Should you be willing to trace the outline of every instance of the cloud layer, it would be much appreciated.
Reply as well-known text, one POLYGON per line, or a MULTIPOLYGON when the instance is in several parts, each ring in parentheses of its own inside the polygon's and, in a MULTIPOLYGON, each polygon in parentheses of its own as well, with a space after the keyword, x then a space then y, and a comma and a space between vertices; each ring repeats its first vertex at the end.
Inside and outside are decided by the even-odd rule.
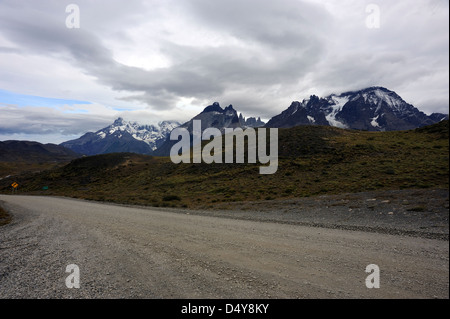
POLYGON ((21 109, 13 105, 0 104, 0 132, 14 117, 38 131, 41 123, 51 122, 55 134, 73 134, 107 121, 125 110, 127 115, 144 122, 165 119, 187 120, 213 101, 233 105, 246 116, 272 117, 287 107, 291 101, 305 98, 312 94, 322 95, 380 85, 395 91, 407 101, 425 112, 448 112, 449 63, 448 0, 394 1, 374 1, 380 10, 380 28, 370 29, 366 24, 368 2, 357 0, 338 1, 288 0, 271 1, 251 0, 190 0, 120 1, 116 0, 76 1, 80 9, 80 29, 68 29, 65 24, 68 14, 64 11, 69 2, 45 0, 34 1, 4 0, 0 4, 0 89, 21 93, 65 99, 91 101, 91 107, 76 115, 59 110, 50 114, 40 107, 21 109), (82 126, 80 118, 91 124, 82 126), (64 130, 66 126, 79 129, 64 130))

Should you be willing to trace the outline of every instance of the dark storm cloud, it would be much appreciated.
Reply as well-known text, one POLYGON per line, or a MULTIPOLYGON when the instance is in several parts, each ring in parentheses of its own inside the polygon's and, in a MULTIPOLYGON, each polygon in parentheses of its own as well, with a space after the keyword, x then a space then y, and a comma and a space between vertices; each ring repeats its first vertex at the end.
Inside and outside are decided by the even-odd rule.
POLYGON ((275 115, 288 106, 291 101, 306 98, 309 93, 321 94, 334 93, 375 85, 382 85, 406 95, 408 102, 426 105, 427 110, 444 111, 448 106, 448 90, 444 88, 448 79, 448 39, 448 14, 442 13, 448 6, 448 1, 433 1, 403 2, 379 1, 382 12, 382 27, 378 30, 370 30, 364 26, 366 15, 364 2, 343 1, 338 4, 332 2, 281 0, 277 1, 243 0, 214 1, 208 0, 170 1, 75 1, 81 9, 81 29, 68 29, 64 26, 66 1, 36 1, 7 0, 0 4, 0 34, 16 47, 0 47, 0 53, 21 54, 28 56, 43 55, 68 62, 100 83, 122 94, 119 100, 145 103, 153 110, 171 110, 181 98, 191 98, 199 103, 207 103, 217 100, 223 104, 233 104, 246 115, 269 117, 275 115), (132 47, 141 44, 132 39, 135 28, 152 20, 161 29, 144 29, 146 45, 156 47, 171 63, 151 70, 118 62, 110 42, 132 47), (175 17, 169 22, 177 24, 181 38, 183 29, 198 30, 199 41, 192 35, 192 42, 182 43, 170 37, 178 35, 166 23, 164 14, 175 17), (435 86, 432 98, 425 96, 429 86, 435 86), (202 38, 202 33, 211 34, 211 44, 208 37, 202 38), (334 4, 331 9, 324 4, 334 4), (426 88, 419 94, 421 86, 426 88))
POLYGON ((237 0, 222 1, 194 0, 183 3, 196 20, 208 27, 220 30, 251 42, 256 42, 275 49, 298 49, 303 46, 307 46, 316 41, 315 37, 318 32, 327 31, 330 26, 331 17, 327 12, 315 5, 302 1, 281 0, 277 1, 271 1, 249 0, 245 1, 237 0))
POLYGON ((16 6, 3 11, 0 24, 4 35, 21 47, 34 54, 60 55, 69 59, 88 74, 94 76, 101 82, 118 91, 139 92, 124 99, 146 102, 155 109, 164 109, 173 107, 177 97, 190 97, 206 99, 211 96, 225 96, 229 86, 259 87, 287 81, 293 81, 313 67, 323 49, 322 43, 313 37, 314 29, 308 25, 312 19, 311 15, 320 15, 320 11, 309 5, 296 4, 291 1, 261 3, 256 1, 230 3, 226 2, 218 2, 216 7, 212 1, 194 1, 187 5, 187 10, 198 17, 200 23, 205 23, 205 27, 224 28, 230 27, 231 34, 257 46, 257 53, 246 52, 247 48, 222 46, 218 48, 183 46, 172 43, 163 43, 163 48, 169 57, 180 58, 179 52, 183 52, 181 59, 175 61, 170 68, 159 69, 150 71, 124 65, 115 61, 111 51, 103 45, 102 39, 88 28, 81 28, 75 31, 61 26, 61 14, 57 15, 53 11, 64 9, 62 5, 54 7, 54 3, 48 2, 48 7, 30 8, 18 12, 16 6), (265 58, 272 59, 274 62, 266 62, 265 58), (233 11, 227 14, 227 8, 233 11))

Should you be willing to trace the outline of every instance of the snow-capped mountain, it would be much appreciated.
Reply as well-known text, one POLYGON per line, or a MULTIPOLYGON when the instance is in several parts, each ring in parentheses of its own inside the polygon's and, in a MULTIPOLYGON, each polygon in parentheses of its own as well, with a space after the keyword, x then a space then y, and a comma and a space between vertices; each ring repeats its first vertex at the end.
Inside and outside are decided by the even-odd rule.
POLYGON ((434 113, 429 116, 422 112, 412 105, 404 101, 399 95, 394 92, 382 87, 371 87, 362 90, 347 92, 338 95, 333 94, 324 98, 320 98, 314 95, 300 102, 296 101, 292 102, 289 108, 271 119, 266 125, 266 127, 291 127, 301 125, 329 125, 344 128, 373 131, 388 131, 413 129, 419 127, 436 123, 444 119, 448 119, 448 115, 438 113, 434 113))
POLYGON ((80 154, 91 155, 119 152, 132 152, 144 154, 150 154, 165 142, 171 131, 181 123, 173 121, 163 121, 158 123, 158 125, 141 125, 136 122, 132 122, 126 121, 122 118, 118 118, 114 123, 94 133, 90 131, 77 139, 61 143, 61 145, 66 147, 80 154))
MULTIPOLYGON (((208 106, 200 113, 180 126, 182 128, 186 128, 193 135, 193 120, 201 120, 201 130, 203 131, 207 128, 218 128, 223 134, 226 128, 240 128, 244 129, 248 127, 260 127, 266 125, 260 118, 256 119, 251 117, 246 120, 241 113, 239 117, 237 112, 231 104, 223 109, 218 102, 214 102, 213 104, 208 106)), ((162 146, 155 151, 154 155, 164 156, 168 156, 171 148, 176 142, 176 141, 167 140, 162 146)))
POLYGON ((213 104, 206 107, 201 113, 197 115, 187 122, 181 125, 180 127, 185 128, 191 133, 193 129, 193 120, 201 120, 201 127, 202 131, 208 128, 217 128, 223 132, 225 128, 234 128, 242 126, 239 120, 239 116, 231 104, 223 110, 218 102, 214 102, 213 104))
POLYGON ((251 127, 256 128, 261 127, 265 125, 265 122, 262 121, 260 117, 256 118, 254 117, 250 117, 246 119, 243 116, 241 112, 239 116, 239 121, 242 127, 251 127))
POLYGON ((164 121, 154 125, 141 125, 135 122, 129 122, 119 118, 112 124, 94 133, 89 132, 77 139, 60 144, 80 154, 91 155, 118 152, 131 152, 166 156, 170 153, 170 148, 175 142, 168 139, 172 130, 177 127, 187 128, 192 135, 193 125, 193 120, 201 120, 201 130, 212 127, 217 128, 223 132, 227 128, 267 127, 278 128, 286 128, 301 125, 324 125, 358 130, 379 131, 408 130, 436 123, 448 118, 447 114, 435 113, 427 115, 402 99, 398 94, 383 87, 371 87, 362 90, 330 95, 324 98, 313 95, 301 102, 295 101, 282 113, 274 117, 266 124, 259 118, 250 118, 246 119, 230 105, 222 109, 218 102, 208 106, 199 114, 184 124, 171 121, 164 121))
POLYGON ((247 119, 240 112, 239 117, 237 112, 231 104, 223 109, 218 102, 214 102, 213 104, 208 106, 199 114, 193 118, 179 127, 187 128, 192 133, 193 120, 201 120, 202 130, 212 127, 217 128, 223 132, 224 132, 225 128, 233 128, 240 127, 244 129, 248 127, 260 127, 266 125, 259 117, 258 119, 251 117, 247 119))
POLYGON ((124 118, 118 118, 113 124, 95 133, 103 138, 107 135, 113 134, 117 131, 122 132, 127 132, 131 134, 133 138, 139 141, 143 141, 150 146, 151 150, 157 149, 165 140, 172 130, 180 125, 180 122, 168 121, 163 121, 158 123, 158 126, 152 125, 141 125, 136 122, 129 122, 122 119, 124 118))

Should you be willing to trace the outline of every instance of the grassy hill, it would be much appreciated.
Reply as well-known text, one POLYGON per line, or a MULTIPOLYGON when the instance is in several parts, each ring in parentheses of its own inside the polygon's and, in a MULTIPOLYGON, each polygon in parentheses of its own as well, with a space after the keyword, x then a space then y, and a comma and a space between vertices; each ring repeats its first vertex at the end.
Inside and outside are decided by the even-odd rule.
POLYGON ((80 155, 64 147, 54 144, 44 144, 32 141, 24 141, 11 140, 0 142, 0 178, 10 175, 14 175, 25 172, 33 172, 45 170, 59 166, 62 163, 67 163, 80 156, 80 155))
MULTIPOLYGON (((317 126, 302 126, 279 130, 279 160, 278 171, 272 175, 259 175, 259 164, 175 164, 167 157, 154 157, 129 153, 119 153, 93 156, 76 159, 64 166, 35 174, 27 174, 13 177, 21 186, 20 193, 58 195, 97 200, 158 206, 195 207, 209 207, 217 203, 257 200, 265 200, 374 190, 428 188, 448 188, 449 152, 448 120, 431 126, 415 130, 391 132, 368 132, 317 126), (45 185, 49 190, 42 190, 45 185)), ((0 180, 0 192, 10 192, 11 179, 0 180)))

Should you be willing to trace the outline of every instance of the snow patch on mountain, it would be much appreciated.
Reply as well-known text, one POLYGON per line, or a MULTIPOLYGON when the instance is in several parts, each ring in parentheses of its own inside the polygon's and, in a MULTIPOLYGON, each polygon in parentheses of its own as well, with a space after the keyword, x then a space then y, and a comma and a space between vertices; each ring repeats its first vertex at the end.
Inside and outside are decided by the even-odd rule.
POLYGON ((375 116, 377 117, 372 118, 371 123, 372 126, 375 127, 380 127, 379 123, 377 121, 379 117, 379 115, 375 116))
POLYGON ((341 128, 348 128, 348 126, 340 121, 336 119, 336 115, 341 111, 344 106, 349 100, 349 96, 339 96, 331 95, 329 99, 330 100, 335 104, 331 104, 331 112, 325 116, 330 125, 333 126, 341 128))

